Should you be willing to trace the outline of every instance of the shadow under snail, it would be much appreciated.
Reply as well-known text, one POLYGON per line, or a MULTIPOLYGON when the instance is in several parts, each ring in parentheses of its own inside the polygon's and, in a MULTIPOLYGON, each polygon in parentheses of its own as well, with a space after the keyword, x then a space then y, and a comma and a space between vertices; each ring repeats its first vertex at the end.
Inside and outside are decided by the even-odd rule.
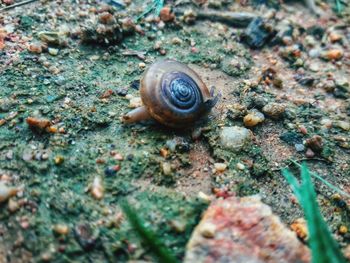
POLYGON ((133 110, 122 117, 124 123, 132 123, 150 119, 154 119, 165 126, 179 128, 192 125, 202 117, 207 115, 217 102, 219 98, 219 95, 214 96, 214 88, 209 91, 205 84, 195 72, 186 65, 174 60, 167 59, 158 61, 151 65, 144 74, 140 82, 140 92, 143 105, 133 110))

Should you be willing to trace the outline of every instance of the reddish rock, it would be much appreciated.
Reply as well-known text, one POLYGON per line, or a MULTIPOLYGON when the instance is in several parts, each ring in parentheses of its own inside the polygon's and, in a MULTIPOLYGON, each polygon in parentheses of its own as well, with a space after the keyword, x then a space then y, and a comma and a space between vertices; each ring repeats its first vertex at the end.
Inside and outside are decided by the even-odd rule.
POLYGON ((323 142, 322 137, 318 135, 315 135, 310 138, 306 140, 306 145, 310 148, 315 152, 321 152, 323 148, 323 142))
POLYGON ((184 262, 187 263, 197 262, 213 263, 228 262, 239 262, 259 263, 266 262, 271 263, 284 262, 299 263, 310 262, 310 252, 308 248, 299 241, 295 233, 282 224, 279 218, 273 214, 270 207, 262 203, 258 197, 250 197, 242 198, 230 197, 225 199, 214 201, 206 211, 201 221, 194 231, 188 244, 184 262))
POLYGON ((166 6, 162 8, 159 15, 161 21, 162 20, 164 22, 170 22, 174 20, 175 18, 175 16, 171 9, 171 8, 166 6))

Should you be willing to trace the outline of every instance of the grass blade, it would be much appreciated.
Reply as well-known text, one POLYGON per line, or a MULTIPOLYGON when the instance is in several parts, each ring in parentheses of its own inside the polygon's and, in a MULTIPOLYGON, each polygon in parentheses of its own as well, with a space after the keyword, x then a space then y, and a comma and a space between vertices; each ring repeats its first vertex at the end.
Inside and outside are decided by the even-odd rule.
POLYGON ((165 263, 174 263, 178 262, 174 255, 172 254, 170 250, 165 247, 164 245, 158 238, 153 231, 144 226, 142 219, 138 216, 136 211, 130 205, 126 200, 121 203, 121 208, 127 217, 129 222, 140 237, 150 248, 152 252, 158 260, 158 262, 165 263))

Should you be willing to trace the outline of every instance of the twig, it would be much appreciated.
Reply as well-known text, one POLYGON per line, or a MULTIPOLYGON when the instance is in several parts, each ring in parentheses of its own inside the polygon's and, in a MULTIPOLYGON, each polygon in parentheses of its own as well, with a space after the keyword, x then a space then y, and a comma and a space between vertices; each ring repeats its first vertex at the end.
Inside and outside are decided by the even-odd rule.
MULTIPOLYGON (((246 27, 253 19, 257 17, 257 15, 253 13, 245 12, 222 12, 211 10, 207 10, 203 11, 195 11, 195 13, 198 19, 207 20, 215 22, 221 22, 227 24, 231 26, 240 27, 246 27)), ((175 12, 176 15, 184 15, 184 10, 180 9, 176 9, 175 12)))
POLYGON ((11 5, 5 7, 0 9, 0 12, 12 9, 16 7, 22 6, 33 2, 37 1, 39 0, 28 0, 21 2, 11 5))

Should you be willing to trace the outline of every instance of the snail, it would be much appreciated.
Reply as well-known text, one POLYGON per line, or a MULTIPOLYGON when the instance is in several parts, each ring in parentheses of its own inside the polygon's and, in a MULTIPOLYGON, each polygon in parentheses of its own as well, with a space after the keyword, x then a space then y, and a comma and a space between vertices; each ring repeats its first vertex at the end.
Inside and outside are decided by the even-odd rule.
POLYGON ((205 84, 195 72, 185 64, 173 60, 167 59, 158 61, 151 65, 144 74, 140 82, 140 92, 143 105, 133 110, 122 117, 124 123, 131 123, 150 119, 154 119, 158 122, 169 127, 180 128, 193 124, 202 117, 207 115, 217 102, 219 98, 219 95, 214 96, 214 88, 209 91, 205 84))

